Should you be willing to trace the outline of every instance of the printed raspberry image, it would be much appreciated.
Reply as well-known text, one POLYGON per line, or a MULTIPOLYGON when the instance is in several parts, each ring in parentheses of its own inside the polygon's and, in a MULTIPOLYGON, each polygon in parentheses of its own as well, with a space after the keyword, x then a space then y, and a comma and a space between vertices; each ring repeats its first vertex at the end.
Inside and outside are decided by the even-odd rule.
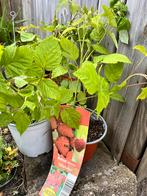
POLYGON ((65 136, 60 136, 60 138, 59 136, 55 142, 55 144, 59 152, 60 152, 65 158, 68 152, 69 152, 70 146, 68 138, 64 137, 65 136))
POLYGON ((74 141, 75 149, 79 152, 80 152, 85 148, 86 144, 84 140, 82 139, 75 139, 74 141))
POLYGON ((59 134, 70 138, 74 137, 73 131, 72 128, 68 127, 66 124, 62 123, 60 123, 58 127, 58 132, 59 134))

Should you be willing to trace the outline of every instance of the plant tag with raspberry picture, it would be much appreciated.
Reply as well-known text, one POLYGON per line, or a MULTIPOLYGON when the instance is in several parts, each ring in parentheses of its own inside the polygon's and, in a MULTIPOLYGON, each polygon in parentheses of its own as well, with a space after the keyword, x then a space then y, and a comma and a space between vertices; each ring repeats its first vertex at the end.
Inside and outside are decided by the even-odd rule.
POLYGON ((83 108, 79 107, 75 108, 80 114, 80 124, 78 128, 77 129, 73 129, 68 126, 60 121, 56 120, 55 118, 51 118, 51 127, 53 131, 53 159, 49 174, 46 181, 41 190, 39 194, 41 196, 69 196, 74 186, 80 171, 82 164, 86 147, 86 143, 88 134, 89 123, 90 119, 90 112, 83 108))

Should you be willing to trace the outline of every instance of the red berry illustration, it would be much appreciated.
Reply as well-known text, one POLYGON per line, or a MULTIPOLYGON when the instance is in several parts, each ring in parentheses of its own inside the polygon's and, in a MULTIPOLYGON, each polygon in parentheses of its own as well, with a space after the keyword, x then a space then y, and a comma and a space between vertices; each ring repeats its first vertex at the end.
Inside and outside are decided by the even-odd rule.
POLYGON ((75 139, 74 143, 75 147, 75 149, 79 152, 80 152, 85 148, 86 144, 84 140, 82 139, 75 139))
POLYGON ((74 137, 74 135, 72 129, 73 128, 68 127, 66 124, 62 123, 60 123, 58 127, 58 132, 59 134, 70 138, 74 137))
POLYGON ((59 137, 58 138, 55 142, 55 144, 59 152, 65 157, 66 157, 66 156, 69 151, 69 149, 70 147, 68 138, 67 138, 63 136, 59 137))

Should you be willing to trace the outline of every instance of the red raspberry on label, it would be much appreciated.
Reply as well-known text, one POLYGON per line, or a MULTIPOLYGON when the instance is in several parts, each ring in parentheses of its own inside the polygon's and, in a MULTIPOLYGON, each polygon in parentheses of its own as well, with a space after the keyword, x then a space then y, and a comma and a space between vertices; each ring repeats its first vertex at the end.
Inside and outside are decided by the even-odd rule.
POLYGON ((68 138, 67 138, 63 136, 60 137, 59 136, 55 142, 55 144, 59 152, 65 157, 66 157, 66 156, 69 151, 69 149, 70 147, 68 138))
POLYGON ((72 128, 68 127, 66 124, 62 123, 60 123, 58 127, 58 131, 60 135, 61 134, 62 135, 70 138, 74 137, 73 131, 72 128))
POLYGON ((85 148, 86 144, 84 140, 82 139, 75 139, 74 143, 75 147, 75 149, 79 152, 80 152, 85 148))

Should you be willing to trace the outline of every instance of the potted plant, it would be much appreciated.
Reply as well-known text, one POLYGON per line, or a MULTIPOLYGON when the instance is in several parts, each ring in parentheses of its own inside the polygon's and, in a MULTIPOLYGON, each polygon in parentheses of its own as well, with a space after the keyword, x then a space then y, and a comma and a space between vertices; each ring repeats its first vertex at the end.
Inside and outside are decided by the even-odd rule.
MULTIPOLYGON (((105 135, 107 131, 107 126, 105 120, 99 115, 108 105, 111 99, 122 102, 126 101, 121 95, 119 91, 126 86, 128 80, 136 75, 133 74, 121 82, 119 82, 123 73, 124 64, 130 64, 131 62, 126 56, 116 53, 111 54, 103 44, 103 39, 108 36, 114 43, 117 48, 117 43, 114 32, 115 30, 119 31, 119 35, 122 42, 128 43, 128 31, 130 27, 130 23, 126 16, 127 8, 123 2, 116 1, 111 4, 111 8, 103 6, 104 13, 100 14, 92 9, 88 11, 86 8, 80 8, 71 2, 69 4, 72 14, 71 20, 65 24, 59 24, 56 19, 52 25, 52 34, 58 38, 61 47, 63 51, 63 65, 68 68, 68 72, 59 74, 57 79, 61 81, 60 85, 66 87, 73 93, 73 97, 70 102, 70 104, 75 106, 79 105, 85 107, 87 99, 98 97, 96 108, 92 112, 87 145, 87 152, 85 157, 85 161, 90 159, 96 148, 97 144, 105 135), (95 130, 100 128, 99 132, 95 130), (94 134, 95 138, 92 138, 94 134)), ((68 118, 71 114, 67 114, 66 126, 72 127, 68 118)), ((147 79, 146 74, 139 74, 141 75, 147 79)), ((146 49, 142 47, 142 51, 146 51, 146 49)), ((146 91, 144 88, 142 94, 146 91)), ((65 111, 61 111, 61 113, 65 111)))
POLYGON ((20 151, 24 154, 33 157, 45 152, 49 152, 52 148, 52 142, 51 133, 49 129, 49 124, 48 120, 52 115, 57 116, 59 112, 59 108, 60 104, 66 103, 70 98, 71 94, 68 90, 63 87, 58 86, 57 83, 47 76, 53 74, 51 75, 55 76, 61 68, 63 72, 65 70, 61 65, 62 58, 61 49, 58 42, 53 36, 48 38, 31 44, 30 43, 22 46, 17 44, 10 45, 5 47, 1 45, 0 48, 0 95, 0 127, 8 126, 17 144, 20 151), (45 74, 47 70, 49 73, 45 74))
POLYGON ((13 179, 16 173, 16 170, 19 164, 18 165, 17 156, 17 149, 5 143, 3 138, 4 137, 0 136, 0 188, 4 187, 7 184, 13 179))

